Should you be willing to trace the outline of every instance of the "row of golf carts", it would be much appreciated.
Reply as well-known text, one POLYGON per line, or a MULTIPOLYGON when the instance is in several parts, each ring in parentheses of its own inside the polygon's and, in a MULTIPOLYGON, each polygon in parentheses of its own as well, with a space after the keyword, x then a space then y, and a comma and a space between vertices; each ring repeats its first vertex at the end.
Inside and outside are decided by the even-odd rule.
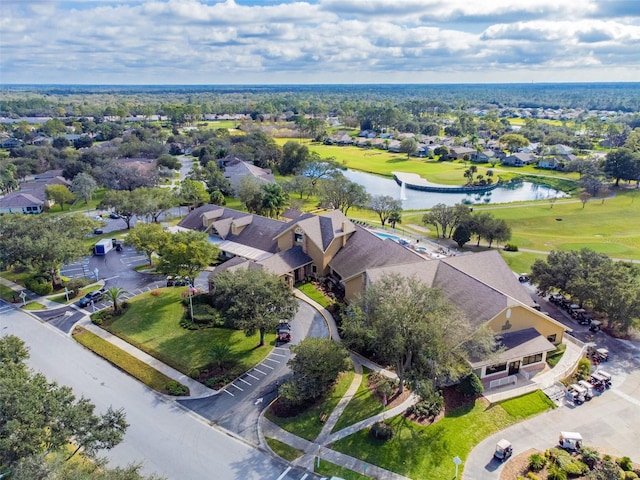
POLYGON ((581 380, 568 386, 566 396, 570 400, 576 405, 580 405, 587 401, 592 399, 595 394, 599 394, 611 387, 611 383, 612 375, 603 370, 599 370, 592 373, 588 381, 586 380, 581 380))
MULTIPOLYGON (((561 448, 570 451, 576 451, 581 448, 583 440, 581 434, 577 432, 560 432, 558 444, 561 448)), ((505 439, 502 439, 497 442, 494 454, 494 458, 499 461, 504 463, 513 453, 512 443, 505 439)))

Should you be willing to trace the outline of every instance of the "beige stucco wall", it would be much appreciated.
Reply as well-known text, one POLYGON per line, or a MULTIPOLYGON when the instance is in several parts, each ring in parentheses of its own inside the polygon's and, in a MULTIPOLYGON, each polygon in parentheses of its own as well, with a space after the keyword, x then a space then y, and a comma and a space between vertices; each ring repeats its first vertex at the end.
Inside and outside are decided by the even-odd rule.
POLYGON ((498 315, 488 322, 491 329, 497 334, 508 332, 513 332, 529 328, 534 328, 543 336, 548 337, 554 334, 557 335, 553 344, 559 344, 562 340, 564 331, 563 327, 539 312, 522 306, 507 307, 498 315), (509 310, 511 312, 509 318, 506 317, 509 310), (510 328, 504 328, 509 324, 510 328))
POLYGON ((363 293, 365 289, 364 274, 362 274, 354 277, 344 283, 345 287, 345 301, 348 303, 354 299, 358 295, 363 293))

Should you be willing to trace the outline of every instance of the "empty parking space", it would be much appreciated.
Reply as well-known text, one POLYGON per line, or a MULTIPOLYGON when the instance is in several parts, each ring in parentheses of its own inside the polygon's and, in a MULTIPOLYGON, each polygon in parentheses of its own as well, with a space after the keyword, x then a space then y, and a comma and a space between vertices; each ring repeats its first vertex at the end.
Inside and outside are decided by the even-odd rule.
POLYGON ((247 393, 251 391, 259 385, 263 379, 267 378, 278 366, 284 364, 289 356, 287 348, 277 347, 258 365, 241 376, 225 387, 222 391, 233 397, 241 393, 247 393))

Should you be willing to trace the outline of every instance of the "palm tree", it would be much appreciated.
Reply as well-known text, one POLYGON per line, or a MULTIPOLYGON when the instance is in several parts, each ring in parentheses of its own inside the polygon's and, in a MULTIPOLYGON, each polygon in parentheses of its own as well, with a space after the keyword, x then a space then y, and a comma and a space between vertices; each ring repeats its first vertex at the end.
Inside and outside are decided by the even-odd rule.
POLYGON ((126 292, 125 290, 118 287, 112 287, 107 290, 108 297, 113 303, 114 313, 118 313, 120 307, 118 301, 123 297, 126 292))

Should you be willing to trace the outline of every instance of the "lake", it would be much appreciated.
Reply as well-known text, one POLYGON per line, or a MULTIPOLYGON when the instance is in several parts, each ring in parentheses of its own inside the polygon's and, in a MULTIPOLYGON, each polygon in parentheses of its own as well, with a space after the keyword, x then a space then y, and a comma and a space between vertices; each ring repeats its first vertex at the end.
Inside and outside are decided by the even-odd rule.
MULTIPOLYGON (((553 197, 567 197, 565 193, 545 186, 529 182, 520 182, 499 187, 491 191, 480 193, 436 193, 413 190, 406 188, 402 202, 404 210, 413 210, 428 209, 440 203, 450 206, 460 203, 475 204, 506 203, 524 201, 544 200, 553 197)), ((353 170, 346 170, 342 172, 349 180, 364 186, 371 195, 386 195, 401 199, 401 187, 392 179, 353 170)))

